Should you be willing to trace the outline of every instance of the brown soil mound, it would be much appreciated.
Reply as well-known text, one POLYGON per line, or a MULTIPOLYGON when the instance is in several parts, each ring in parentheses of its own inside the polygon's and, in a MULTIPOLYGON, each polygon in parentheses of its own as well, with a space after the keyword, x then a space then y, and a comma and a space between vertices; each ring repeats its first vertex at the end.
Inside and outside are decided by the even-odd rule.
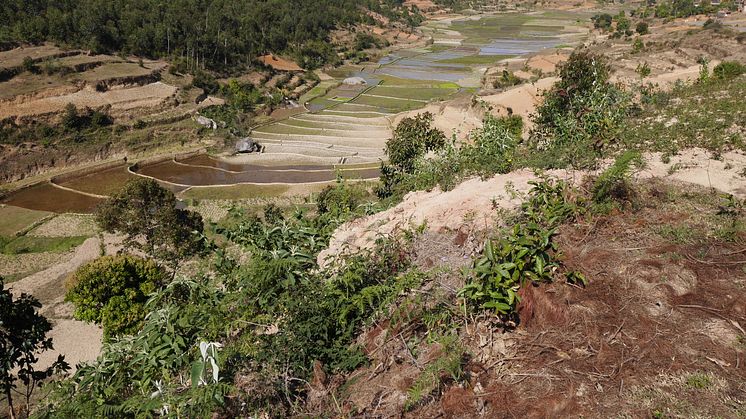
MULTIPOLYGON (((371 248, 379 234, 388 235, 397 231, 426 223, 428 228, 434 231, 459 231, 467 224, 474 232, 491 228, 499 219, 495 211, 496 207, 506 210, 513 209, 521 200, 521 194, 525 194, 530 188, 529 181, 537 179, 531 170, 521 170, 497 176, 487 180, 471 179, 446 192, 436 188, 431 191, 418 191, 407 194, 402 202, 391 209, 347 223, 338 228, 330 240, 329 247, 318 256, 319 264, 324 263, 327 257, 362 248, 371 248)), ((746 167, 746 156, 733 152, 725 153, 718 159, 711 159, 706 151, 701 149, 692 149, 681 152, 663 164, 660 153, 645 154, 647 167, 637 175, 643 179, 659 177, 702 186, 746 198, 746 179, 740 176, 738 168, 746 167)), ((577 181, 586 174, 580 172, 574 173, 554 172, 553 175, 577 181)))
MULTIPOLYGON (((493 417, 497 418, 600 417, 740 417, 746 397, 746 330, 746 257, 743 231, 731 242, 721 239, 717 194, 696 186, 648 179, 636 185, 639 194, 635 208, 602 216, 591 216, 561 227, 557 240, 566 269, 582 271, 590 282, 585 288, 559 283, 525 287, 521 290, 520 320, 516 329, 507 331, 491 317, 470 316, 450 320, 467 352, 463 359, 463 377, 458 381, 447 375, 439 375, 435 389, 407 411, 406 407, 418 378, 443 354, 443 348, 418 334, 417 320, 403 323, 385 315, 358 339, 372 363, 349 374, 316 383, 314 406, 325 411, 354 412, 364 417, 493 417), (697 233, 682 240, 673 239, 659 227, 673 224, 697 233)), ((433 267, 423 252, 451 268, 424 285, 408 298, 422 298, 425 305, 439 294, 456 302, 455 292, 464 282, 457 270, 471 259, 462 256, 470 252, 460 233, 439 235, 426 234, 416 240, 415 263, 422 268, 433 267)), ((395 312, 407 312, 408 319, 418 319, 417 304, 409 310, 404 301, 395 312)))
POLYGON ((270 54, 259 57, 258 60, 265 65, 269 66, 276 70, 283 71, 304 71, 299 65, 292 61, 277 57, 271 54, 270 54))

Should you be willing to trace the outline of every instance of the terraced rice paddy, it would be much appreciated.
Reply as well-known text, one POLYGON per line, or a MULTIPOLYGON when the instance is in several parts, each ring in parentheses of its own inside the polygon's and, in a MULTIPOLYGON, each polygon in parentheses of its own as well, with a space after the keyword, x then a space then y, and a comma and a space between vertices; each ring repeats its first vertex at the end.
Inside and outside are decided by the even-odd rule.
MULTIPOLYGON (((264 153, 223 159, 200 156, 179 160, 169 160, 137 168, 137 174, 158 179, 185 197, 231 199, 231 194, 284 195, 304 184, 307 191, 341 176, 354 179, 377 178, 380 162, 385 159, 384 146, 391 134, 393 117, 399 112, 419 109, 431 102, 468 94, 480 85, 486 66, 505 58, 518 56, 562 44, 572 43, 582 32, 576 24, 576 19, 585 17, 562 12, 489 15, 433 22, 422 28, 433 40, 433 45, 396 51, 374 63, 356 66, 348 65, 327 72, 334 80, 323 81, 301 97, 305 112, 277 112, 273 114, 274 122, 254 129, 250 136, 264 147, 264 153), (366 81, 364 85, 346 85, 342 80, 358 76, 366 81)), ((65 181, 60 184, 66 190, 50 184, 43 184, 21 191, 5 199, 8 204, 46 211, 65 212, 90 211, 101 199, 74 191, 97 195, 109 195, 135 175, 120 167, 65 181)), ((135 63, 104 63, 88 73, 93 77, 112 76, 123 65, 131 66, 135 63)), ((167 97, 173 92, 166 92, 157 98, 167 97)), ((147 72, 152 68, 142 68, 136 71, 147 72)), ((142 87, 151 90, 153 85, 142 87)))

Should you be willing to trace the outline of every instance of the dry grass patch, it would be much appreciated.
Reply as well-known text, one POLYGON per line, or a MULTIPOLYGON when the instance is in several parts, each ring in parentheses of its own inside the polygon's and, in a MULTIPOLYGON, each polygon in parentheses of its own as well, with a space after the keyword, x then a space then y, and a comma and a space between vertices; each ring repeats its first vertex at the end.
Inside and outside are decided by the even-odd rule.
POLYGON ((50 216, 51 212, 33 210, 12 206, 0 206, 0 236, 12 236, 38 222, 46 217, 50 216))
POLYGON ((96 225, 92 216, 79 214, 61 214, 48 221, 30 231, 27 235, 37 237, 63 237, 86 236, 94 236, 97 232, 96 225))

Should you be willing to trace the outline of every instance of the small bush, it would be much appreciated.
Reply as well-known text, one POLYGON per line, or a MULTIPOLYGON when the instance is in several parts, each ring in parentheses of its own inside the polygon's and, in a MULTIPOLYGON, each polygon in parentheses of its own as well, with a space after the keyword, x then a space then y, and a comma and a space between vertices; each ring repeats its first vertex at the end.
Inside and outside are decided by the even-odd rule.
POLYGON ((22 65, 23 70, 31 73, 36 74, 40 71, 39 70, 33 59, 27 56, 23 58, 22 65))
POLYGON ((502 88, 514 86, 522 83, 522 80, 507 70, 503 70, 501 77, 497 79, 493 83, 493 88, 502 88))
POLYGON ((432 126, 434 116, 430 113, 426 112, 410 118, 405 118, 397 125, 392 138, 387 141, 385 150, 390 163, 382 165, 381 172, 382 185, 376 191, 380 198, 387 197, 392 195, 397 184, 401 182, 404 176, 413 173, 419 159, 423 158, 427 152, 441 149, 445 144, 446 138, 443 132, 432 126))
POLYGON ((742 74, 746 73, 746 66, 738 62, 732 61, 724 61, 715 66, 713 70, 712 76, 717 79, 729 79, 737 77, 742 74))
POLYGON ((636 32, 640 35, 644 35, 649 33, 649 27, 648 23, 644 22, 638 22, 636 26, 636 32))
POLYGON ((194 76, 192 84, 197 87, 201 88, 208 94, 212 94, 217 92, 220 87, 217 81, 213 75, 207 72, 203 71, 197 71, 194 76))
POLYGON ((111 337, 135 333, 141 326, 146 313, 144 305, 149 295, 162 285, 166 277, 166 272, 152 261, 129 255, 104 256, 78 269, 68 280, 68 291, 65 299, 75 305, 75 319, 96 323, 102 325, 106 337, 111 337))
POLYGON ((578 168, 593 167, 606 148, 616 142, 622 129, 631 104, 631 96, 609 81, 610 67, 603 57, 584 50, 574 52, 560 68, 560 80, 548 91, 544 94, 544 100, 533 116, 534 128, 530 135, 532 150, 536 152, 530 157, 535 160, 531 164, 548 168, 572 166, 578 168))
POLYGON ((605 14, 595 15, 592 19, 594 24, 594 28, 603 30, 607 30, 611 28, 613 18, 610 14, 604 13, 605 14))
MULTIPOLYGON (((562 182, 546 181, 535 182, 529 198, 522 206, 521 215, 516 224, 502 237, 495 241, 487 241, 481 257, 475 260, 469 273, 467 284, 459 291, 459 295, 469 305, 482 309, 487 309, 505 318, 515 320, 515 308, 520 299, 518 293, 519 289, 527 283, 550 282, 562 264, 556 259, 557 246, 552 240, 560 223, 574 216, 578 209, 574 204, 565 199, 567 186, 562 182)), ((575 281, 585 282, 582 274, 574 273, 566 277, 575 281)))
POLYGON ((635 195, 630 183, 631 171, 633 167, 642 165, 642 158, 640 153, 635 151, 628 151, 618 156, 613 165, 604 171, 598 178, 594 184, 593 189, 593 200, 598 205, 607 205, 612 202, 624 204, 631 203, 635 195))
POLYGON ((324 214, 328 213, 339 216, 354 212, 359 206, 363 204, 363 200, 367 192, 363 189, 339 180, 336 184, 325 187, 319 194, 317 200, 317 209, 320 214, 324 214))

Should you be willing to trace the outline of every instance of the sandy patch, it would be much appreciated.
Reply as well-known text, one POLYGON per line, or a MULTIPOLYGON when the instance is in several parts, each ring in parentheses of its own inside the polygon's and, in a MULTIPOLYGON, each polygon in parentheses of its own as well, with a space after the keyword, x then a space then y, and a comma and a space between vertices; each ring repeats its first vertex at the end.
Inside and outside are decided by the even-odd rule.
POLYGON ((23 293, 31 294, 38 298, 43 305, 42 312, 53 324, 53 328, 49 336, 54 338, 55 350, 45 352, 39 359, 38 366, 45 367, 55 360, 58 354, 63 354, 72 367, 79 362, 94 361, 100 350, 102 342, 102 331, 98 326, 71 319, 71 305, 64 302, 65 289, 64 280, 71 273, 84 264, 93 260, 101 255, 100 240, 92 237, 86 241, 60 263, 6 286, 16 295, 23 293))
MULTIPOLYGON (((428 229, 435 232, 468 230, 473 231, 482 231, 495 225, 498 221, 498 210, 513 210, 521 201, 521 195, 527 193, 531 187, 528 182, 537 178, 531 170, 524 169, 502 175, 498 175, 486 180, 476 179, 467 180, 449 191, 444 192, 437 188, 431 191, 418 191, 407 194, 401 203, 391 209, 344 224, 333 233, 328 249, 319 254, 318 260, 320 264, 325 264, 326 259, 373 246, 377 236, 389 236, 395 232, 426 224, 428 229)), ((706 151, 701 149, 692 149, 681 152, 667 163, 661 162, 661 153, 649 153, 645 155, 646 169, 637 173, 637 177, 642 179, 655 177, 671 179, 711 188, 743 198, 746 197, 746 179, 738 174, 739 168, 746 167, 746 156, 738 153, 725 153, 720 160, 711 159, 706 151), (683 168, 672 172, 673 165, 683 168)), ((573 182, 580 181, 586 172, 555 171, 549 174, 573 182)))
POLYGON ((468 102, 455 100, 446 102, 428 104, 425 108, 414 111, 407 112, 399 114, 394 118, 393 125, 395 126, 403 119, 427 112, 432 113, 434 117, 433 121, 433 125, 444 132, 449 139, 454 135, 460 142, 466 139, 471 131, 482 126, 482 122, 483 116, 481 112, 471 108, 468 102))
POLYGON ((318 255, 319 264, 324 264, 327 258, 371 247, 379 236, 389 236, 396 232, 418 226, 426 223, 428 229, 435 232, 456 231, 465 228, 471 231, 480 231, 495 224, 497 217, 497 208, 506 209, 515 209, 521 202, 520 195, 509 193, 510 190, 525 194, 530 188, 529 181, 537 179, 532 170, 522 170, 503 175, 499 175, 487 180, 471 179, 460 184, 452 190, 444 192, 437 188, 431 191, 418 191, 407 194, 402 202, 391 209, 344 224, 335 231, 328 248, 318 255))
POLYGON ((524 119, 524 133, 530 129, 531 123, 528 117, 533 113, 540 102, 542 92, 550 88, 555 82, 559 80, 557 77, 548 77, 529 84, 524 84, 517 87, 498 94, 485 96, 479 98, 492 106, 498 115, 504 116, 508 114, 508 108, 510 108, 513 114, 520 116, 524 119))
POLYGON ((555 73, 557 70, 557 66, 568 59, 569 55, 559 52, 553 53, 555 54, 535 55, 527 60, 526 64, 529 68, 540 71, 544 74, 555 73))

